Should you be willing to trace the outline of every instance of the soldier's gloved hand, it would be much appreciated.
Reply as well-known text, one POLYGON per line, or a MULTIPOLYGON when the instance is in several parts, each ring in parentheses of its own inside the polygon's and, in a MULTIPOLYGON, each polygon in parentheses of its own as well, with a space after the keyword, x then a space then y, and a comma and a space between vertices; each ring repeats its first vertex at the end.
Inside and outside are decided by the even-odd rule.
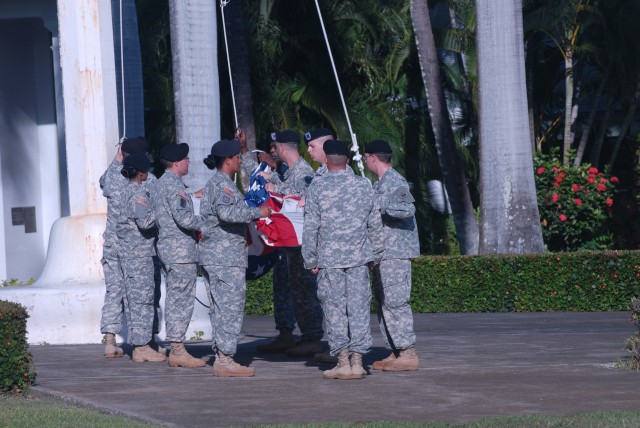
POLYGON ((271 207, 262 205, 264 206, 262 206, 259 207, 260 211, 260 217, 263 218, 269 217, 271 215, 272 211, 271 207))

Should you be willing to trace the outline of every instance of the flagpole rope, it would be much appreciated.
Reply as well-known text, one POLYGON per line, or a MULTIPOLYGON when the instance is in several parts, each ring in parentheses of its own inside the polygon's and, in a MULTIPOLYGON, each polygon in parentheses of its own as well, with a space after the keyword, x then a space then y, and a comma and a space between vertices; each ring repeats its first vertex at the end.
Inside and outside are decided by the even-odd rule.
POLYGON ((347 123, 352 140, 351 152, 354 152, 353 160, 357 163, 359 169, 362 176, 365 177, 364 166, 362 160, 362 156, 359 151, 356 135, 353 131, 350 120, 345 100, 343 94, 331 49, 325 27, 318 0, 315 0, 317 11, 329 56, 334 74, 340 97, 346 118, 347 123))
POLYGON ((123 125, 122 130, 122 135, 120 139, 120 143, 124 141, 126 134, 126 110, 125 87, 124 57, 123 38, 123 0, 119 0, 119 14, 120 46, 121 76, 122 107, 122 121, 123 125))
POLYGON ((225 18, 224 12, 224 8, 231 0, 221 0, 220 3, 222 24, 223 26, 223 32, 227 61, 229 78, 231 93, 233 108, 235 124, 236 128, 239 125, 238 120, 236 105, 233 83, 228 44, 227 37, 225 18))

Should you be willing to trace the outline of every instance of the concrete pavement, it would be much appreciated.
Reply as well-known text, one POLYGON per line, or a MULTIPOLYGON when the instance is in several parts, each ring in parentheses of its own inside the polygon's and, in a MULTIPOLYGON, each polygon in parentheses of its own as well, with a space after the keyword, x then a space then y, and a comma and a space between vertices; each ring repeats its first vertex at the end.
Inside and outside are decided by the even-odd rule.
MULTIPOLYGON (((59 397, 104 410, 170 426, 188 427, 291 423, 352 422, 388 420, 463 422, 491 416, 512 416, 532 414, 569 414, 604 411, 639 411, 640 401, 637 394, 640 374, 615 368, 616 360, 627 356, 622 343, 635 329, 627 313, 490 313, 468 314, 415 314, 415 323, 421 367, 418 372, 392 373, 373 371, 363 380, 324 380, 321 373, 331 365, 319 365, 305 359, 295 359, 280 355, 263 355, 255 353, 255 347, 274 335, 272 317, 246 317, 237 359, 255 368, 257 375, 253 378, 216 378, 211 375, 212 351, 210 342, 190 342, 187 348, 210 363, 204 368, 194 369, 170 368, 166 363, 134 363, 128 357, 112 360, 102 358, 103 345, 40 345, 31 347, 38 375, 34 391, 59 397)), ((377 324, 372 316, 374 346, 365 359, 366 366, 387 355, 377 324)))

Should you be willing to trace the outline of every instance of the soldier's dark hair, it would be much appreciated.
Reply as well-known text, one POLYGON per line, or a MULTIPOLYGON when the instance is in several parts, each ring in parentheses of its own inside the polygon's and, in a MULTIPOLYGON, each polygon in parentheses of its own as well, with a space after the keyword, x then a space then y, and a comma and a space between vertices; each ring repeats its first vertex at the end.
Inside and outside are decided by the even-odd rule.
POLYGON ((204 164, 206 165, 209 170, 212 170, 216 168, 215 160, 213 155, 209 154, 205 159, 203 159, 204 164))
POLYGON ((126 178, 131 179, 129 178, 134 178, 139 171, 131 166, 125 166, 127 165, 123 166, 121 170, 121 174, 126 178))
POLYGON ((160 162, 165 169, 171 168, 174 162, 170 161, 160 158, 160 162))
POLYGON ((225 157, 213 156, 215 167, 218 169, 222 167, 227 157, 225 157))
POLYGON ((391 163, 392 155, 393 154, 387 153, 375 153, 375 155, 381 162, 386 163, 391 163))

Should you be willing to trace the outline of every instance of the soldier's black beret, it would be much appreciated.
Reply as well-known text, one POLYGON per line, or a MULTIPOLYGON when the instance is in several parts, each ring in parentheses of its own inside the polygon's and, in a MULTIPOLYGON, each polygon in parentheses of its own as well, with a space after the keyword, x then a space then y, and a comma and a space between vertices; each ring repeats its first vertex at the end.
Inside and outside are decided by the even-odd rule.
POLYGON ((224 139, 217 142, 212 146, 211 151, 211 155, 218 157, 231 157, 236 155, 240 153, 240 148, 241 146, 239 140, 230 140, 224 139))
POLYGON ((170 162, 175 162, 180 161, 186 158, 189 152, 189 147, 187 143, 181 143, 179 144, 170 144, 166 145, 161 149, 160 154, 160 158, 170 162))
POLYGON ((275 132, 271 133, 270 138, 271 136, 271 141, 282 143, 296 144, 300 144, 300 137, 298 133, 292 130, 282 130, 275 132))
POLYGON ((121 148, 122 152, 130 154, 146 153, 148 150, 148 143, 144 137, 136 137, 132 138, 126 138, 123 142, 121 148))
POLYGON ((392 150, 388 142, 384 140, 374 140, 365 145, 365 153, 370 154, 380 153, 381 154, 392 154, 392 150))
POLYGON ((130 167, 135 169, 138 171, 148 171, 151 165, 149 160, 146 154, 142 153, 137 153, 135 154, 130 154, 124 159, 123 164, 126 167, 130 167))
POLYGON ((319 128, 306 132, 304 135, 304 139, 306 143, 310 143, 309 142, 322 137, 329 136, 334 137, 335 134, 330 130, 326 128, 319 128))
POLYGON ((346 142, 338 140, 329 140, 324 143, 323 148, 325 155, 342 155, 348 157, 350 156, 350 152, 346 142))

